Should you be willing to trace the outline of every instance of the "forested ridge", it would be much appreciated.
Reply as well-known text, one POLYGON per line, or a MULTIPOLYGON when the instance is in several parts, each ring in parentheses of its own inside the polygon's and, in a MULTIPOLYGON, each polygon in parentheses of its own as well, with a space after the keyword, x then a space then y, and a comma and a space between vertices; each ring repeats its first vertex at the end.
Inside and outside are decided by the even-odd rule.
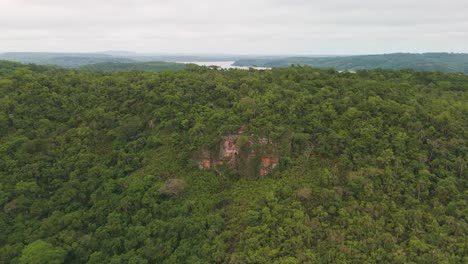
POLYGON ((109 71, 128 70, 158 71, 163 70, 176 70, 184 67, 174 62, 226 62, 235 61, 233 65, 238 66, 254 66, 270 68, 287 67, 294 65, 307 65, 318 68, 327 69, 331 68, 341 71, 371 70, 380 68, 393 70, 410 69, 421 71, 435 71, 468 74, 468 54, 464 53, 397 53, 365 55, 321 56, 293 56, 225 55, 200 56, 195 55, 143 54, 129 52, 77 53, 18 52, 0 53, 0 60, 14 61, 22 63, 33 63, 43 65, 53 65, 68 68, 109 71))
POLYGON ((134 59, 128 58, 113 56, 105 54, 93 53, 52 53, 30 52, 11 52, 9 53, 0 53, 0 60, 5 60, 18 62, 25 63, 32 63, 44 65, 54 65, 67 68, 77 68, 81 66, 92 64, 103 63, 127 63, 136 62, 134 59))
MULTIPOLYGON (((408 70, 363 70, 353 73, 299 66, 268 70, 216 70, 205 67, 190 66, 180 71, 149 72, 135 71, 104 72, 72 70, 0 61, 0 263, 467 263, 467 169, 468 75, 408 70), (245 127, 245 135, 274 140, 280 157, 279 166, 266 176, 240 174, 233 170, 200 170, 193 154, 204 148, 217 148, 222 137, 236 132, 241 127, 245 127)), ((240 136, 239 145, 246 141, 240 136)))
POLYGON ((464 53, 424 53, 420 54, 414 53, 392 53, 388 54, 365 55, 343 56, 300 57, 268 58, 250 58, 237 60, 233 65, 242 66, 281 67, 288 67, 291 65, 309 65, 314 67, 326 69, 331 68, 343 71, 347 70, 356 71, 354 70, 375 69, 379 68, 386 69, 391 69, 395 70, 408 68, 421 71, 458 72, 468 74, 468 54, 464 53))
POLYGON ((151 62, 136 62, 132 63, 110 62, 106 62, 93 64, 89 64, 79 67, 80 70, 105 71, 105 72, 124 71, 134 70, 135 71, 150 71, 154 72, 168 70, 178 70, 186 68, 188 66, 185 64, 179 63, 156 61, 151 62))

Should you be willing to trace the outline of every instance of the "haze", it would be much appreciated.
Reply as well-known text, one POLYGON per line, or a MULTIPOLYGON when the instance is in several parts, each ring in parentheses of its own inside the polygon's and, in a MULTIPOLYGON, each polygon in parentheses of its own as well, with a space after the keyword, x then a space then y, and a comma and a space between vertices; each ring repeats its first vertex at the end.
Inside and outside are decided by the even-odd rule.
POLYGON ((85 0, 75 1, 53 0, 0 0, 0 52, 23 51, 92 52, 107 50, 128 50, 138 52, 177 53, 285 54, 361 54, 403 52, 468 52, 468 0, 412 0, 398 0, 386 1, 364 0, 357 1, 343 0, 314 1, 296 0, 230 1, 208 0, 191 1, 185 0, 166 1, 138 0, 131 1, 117 0, 85 0))

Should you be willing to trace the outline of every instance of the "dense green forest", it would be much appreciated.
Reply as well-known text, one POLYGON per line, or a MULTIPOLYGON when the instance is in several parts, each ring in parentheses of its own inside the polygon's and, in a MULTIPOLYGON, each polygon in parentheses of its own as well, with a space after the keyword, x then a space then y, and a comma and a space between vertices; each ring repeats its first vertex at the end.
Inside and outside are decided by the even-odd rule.
POLYGON ((247 59, 237 60, 233 65, 241 66, 278 67, 287 67, 291 65, 309 65, 314 67, 327 69, 334 68, 341 71, 346 70, 356 71, 354 70, 373 69, 379 68, 386 69, 401 69, 410 68, 415 70, 424 71, 458 72, 468 74, 468 54, 458 53, 425 53, 421 54, 403 53, 392 53, 394 54, 373 55, 322 57, 293 57, 265 59, 247 59))
MULTIPOLYGON (((205 67, 190 66, 183 70, 157 72, 125 71, 121 72, 83 71, 0 61, 0 263, 468 263, 467 165, 468 75, 408 70, 362 70, 352 73, 298 66, 268 70, 215 70, 205 67), (223 170, 200 170, 193 154, 201 149, 218 147, 223 136, 235 133, 242 126, 249 137, 267 138, 273 142, 280 159, 278 167, 265 176, 227 168, 223 170)), ((246 144, 247 138, 241 135, 237 140, 238 145, 246 144)))
POLYGON ((90 64, 79 67, 79 69, 83 70, 102 71, 110 72, 119 71, 129 70, 140 71, 148 71, 155 72, 167 70, 178 70, 186 68, 188 66, 185 64, 179 63, 165 62, 158 61, 154 62, 142 62, 130 63, 110 62, 106 62, 94 64, 90 64))

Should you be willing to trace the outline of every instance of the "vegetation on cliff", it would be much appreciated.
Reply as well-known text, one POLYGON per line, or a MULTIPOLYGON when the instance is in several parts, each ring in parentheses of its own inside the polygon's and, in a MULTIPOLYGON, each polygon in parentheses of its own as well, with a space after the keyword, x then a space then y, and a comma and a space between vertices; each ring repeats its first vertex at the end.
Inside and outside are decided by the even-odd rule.
POLYGON ((467 172, 468 76, 435 72, 364 70, 351 73, 302 67, 292 67, 265 71, 247 70, 217 70, 192 66, 180 71, 148 72, 125 71, 110 73, 59 69, 0 61, 0 263, 173 263, 463 263, 467 261, 467 172), (243 125, 246 129, 236 142, 242 145, 250 140, 246 137, 267 138, 274 142, 280 165, 263 178, 257 173, 240 173, 228 169, 220 171, 200 170, 193 156, 198 150, 218 148, 223 137, 235 133, 243 125))

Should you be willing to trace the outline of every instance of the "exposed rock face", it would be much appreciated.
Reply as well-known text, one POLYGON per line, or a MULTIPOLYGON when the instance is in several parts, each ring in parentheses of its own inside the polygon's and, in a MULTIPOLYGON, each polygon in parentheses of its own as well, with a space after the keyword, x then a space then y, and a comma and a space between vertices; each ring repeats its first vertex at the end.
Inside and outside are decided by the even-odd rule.
POLYGON ((260 176, 264 176, 268 174, 275 168, 279 165, 279 158, 277 157, 262 157, 261 159, 262 163, 262 167, 260 170, 260 176))
POLYGON ((213 160, 210 158, 201 158, 198 163, 199 164, 199 168, 202 169, 206 169, 204 170, 211 169, 213 166, 213 160))
POLYGON ((210 169, 213 167, 213 161, 211 153, 209 150, 204 149, 195 155, 195 157, 198 163, 198 167, 205 170, 210 169))
POLYGON ((273 143, 269 138, 260 138, 256 140, 250 138, 248 142, 241 148, 237 143, 238 138, 245 130, 245 126, 243 126, 234 134, 225 136, 220 143, 219 149, 219 153, 216 157, 208 150, 202 150, 195 158, 198 162, 199 168, 205 170, 212 169, 224 164, 228 165, 231 169, 238 169, 242 166, 248 166, 254 159, 259 158, 260 163, 258 168, 257 166, 257 171, 260 176, 264 176, 270 173, 273 169, 277 167, 279 163, 279 157, 274 153, 276 152, 274 147, 268 146, 268 151, 262 150, 259 154, 256 150, 256 146, 263 146, 272 145, 273 143))
POLYGON ((236 164, 236 156, 237 156, 239 152, 239 148, 236 143, 238 136, 239 135, 230 135, 224 137, 222 142, 221 143, 220 148, 220 152, 219 154, 220 158, 227 160, 229 164, 233 165, 234 167, 236 164))

